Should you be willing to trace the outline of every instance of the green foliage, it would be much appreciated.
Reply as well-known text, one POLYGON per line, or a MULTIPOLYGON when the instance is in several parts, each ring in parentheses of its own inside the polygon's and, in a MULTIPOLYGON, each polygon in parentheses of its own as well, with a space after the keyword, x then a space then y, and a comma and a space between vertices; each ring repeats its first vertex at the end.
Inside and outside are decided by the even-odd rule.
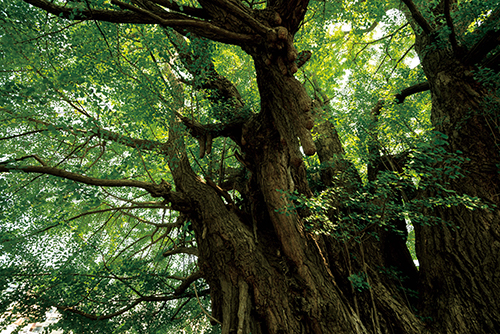
MULTIPOLYGON (((52 176, 21 173, 16 167, 47 165, 99 179, 174 183, 171 172, 180 166, 181 145, 185 145, 193 172, 206 178, 225 180, 224 170, 242 168, 236 156, 239 147, 228 139, 215 138, 211 154, 199 159, 199 143, 176 119, 178 113, 198 123, 218 126, 259 113, 260 103, 252 58, 239 47, 226 45, 152 25, 117 24, 95 21, 71 21, 49 15, 21 1, 0 0, 0 164, 11 171, 0 176, 0 313, 8 310, 31 321, 42 320, 46 310, 57 306, 63 316, 57 325, 81 333, 208 333, 209 320, 204 311, 210 309, 206 283, 199 281, 177 297, 174 290, 186 277, 198 270, 195 256, 184 254, 164 257, 163 252, 181 247, 197 247, 190 221, 140 188, 107 188, 90 186, 52 176), (216 90, 207 86, 220 73, 239 90, 244 107, 233 109, 234 100, 221 97, 216 90), (150 296, 150 302, 133 305, 138 299, 150 296), (97 321, 82 317, 82 313, 102 318, 97 321)), ((341 138, 346 160, 354 162, 353 171, 336 173, 329 188, 317 176, 329 168, 340 167, 334 163, 319 161, 318 155, 305 158, 309 183, 316 191, 313 197, 277 189, 289 204, 275 211, 287 215, 301 214, 307 232, 332 235, 342 242, 361 241, 364 235, 378 236, 375 229, 395 232, 407 238, 412 257, 416 258, 413 226, 448 224, 439 214, 441 208, 463 207, 469 210, 490 210, 494 208, 480 199, 452 190, 466 174, 464 166, 468 161, 461 152, 450 152, 447 136, 433 130, 430 117, 431 101, 429 92, 408 97, 402 105, 393 96, 408 87, 426 80, 414 48, 415 38, 399 0, 371 1, 311 1, 304 23, 295 38, 298 51, 311 50, 314 56, 296 74, 319 107, 315 110, 316 126, 328 120, 341 138), (399 169, 385 166, 371 179, 369 171, 381 158, 404 157, 399 169), (383 110, 374 117, 373 108, 383 100, 383 110), (401 230, 401 225, 409 225, 409 232, 401 230)), ((459 32, 457 40, 467 46, 475 44, 491 26, 484 22, 499 4, 493 0, 462 0, 451 16, 459 32)), ((484 103, 489 123, 498 124, 499 73, 481 66, 472 75, 492 93, 484 103)), ((106 0, 70 1, 55 0, 54 4, 75 5, 71 17, 86 9, 118 9, 106 0)), ((447 48, 450 29, 443 23, 437 31, 434 49, 447 48)), ((370 289, 365 272, 348 276, 355 290, 362 292, 370 289)), ((414 0, 428 20, 433 19, 436 1, 414 0)), ((229 192, 242 212, 248 203, 237 190, 229 192)), ((398 281, 403 279, 396 270, 385 268, 383 273, 398 281)), ((177 1, 190 6, 193 1, 177 1)))
POLYGON ((362 292, 371 288, 370 284, 367 281, 367 275, 363 272, 358 272, 360 273, 349 275, 348 279, 351 283, 354 289, 359 292, 362 292))

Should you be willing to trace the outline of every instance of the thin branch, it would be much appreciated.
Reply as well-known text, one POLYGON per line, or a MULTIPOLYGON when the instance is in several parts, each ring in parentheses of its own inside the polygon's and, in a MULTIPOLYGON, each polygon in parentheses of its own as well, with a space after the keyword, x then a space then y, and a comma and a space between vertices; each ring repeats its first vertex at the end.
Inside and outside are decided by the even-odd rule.
POLYGON ((206 311, 201 304, 197 290, 195 285, 193 282, 193 285, 196 297, 199 305, 204 314, 208 317, 213 321, 214 321, 219 324, 222 325, 222 324, 219 320, 215 318, 206 311))
MULTIPOLYGON (((73 307, 69 307, 57 305, 54 306, 59 310, 65 312, 69 312, 80 315, 88 319, 98 321, 106 320, 120 315, 130 310, 142 302, 161 302, 180 299, 181 298, 195 298, 196 294, 190 293, 189 294, 166 296, 146 296, 135 299, 131 304, 115 312, 106 315, 98 316, 84 312, 73 307)), ((210 290, 206 290, 200 291, 197 295, 200 296, 208 295, 210 290)))
MULTIPOLYGON (((36 160, 43 166, 47 166, 47 163, 36 155, 37 154, 33 154, 33 155, 24 156, 20 158, 17 158, 10 161, 22 161, 27 159, 32 158, 36 160)), ((3 161, 5 162, 0 162, 0 165, 3 164, 10 162, 8 161, 3 161)))
POLYGON ((354 44, 373 44, 381 41, 385 39, 393 37, 399 32, 407 26, 410 24, 408 23, 406 23, 400 27, 390 34, 386 35, 374 40, 360 43, 358 42, 354 44))
POLYGON ((391 76, 394 71, 395 71, 397 67, 409 53, 415 46, 415 44, 412 44, 405 52, 397 61, 395 65, 393 67, 390 73, 391 76))
POLYGON ((178 308, 175 313, 171 316, 170 320, 173 321, 177 315, 183 308, 188 303, 190 302, 192 298, 189 298, 185 300, 178 308))
MULTIPOLYGON (((78 215, 72 217, 66 220, 67 222, 78 219, 85 216, 95 214, 113 211, 129 210, 136 209, 163 209, 167 207, 164 205, 153 206, 147 205, 143 205, 145 206, 128 206, 112 208, 103 209, 85 212, 78 215)), ((143 221, 141 222, 143 222, 151 224, 156 226, 159 224, 155 224, 151 222, 143 221)), ((132 217, 135 218, 139 220, 138 218, 140 217, 132 217)), ((159 227, 164 227, 169 226, 167 225, 165 226, 161 226, 159 227)))
POLYGON ((191 255, 198 256, 198 248, 194 247, 178 247, 171 250, 169 250, 163 253, 163 256, 166 257, 177 254, 187 254, 191 255))

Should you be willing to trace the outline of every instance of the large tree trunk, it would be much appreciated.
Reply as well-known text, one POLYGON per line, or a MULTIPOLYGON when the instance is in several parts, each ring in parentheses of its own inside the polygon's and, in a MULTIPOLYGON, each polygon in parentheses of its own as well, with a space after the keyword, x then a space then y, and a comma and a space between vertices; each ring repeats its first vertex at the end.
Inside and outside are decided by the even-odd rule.
MULTIPOLYGON (((499 198, 500 184, 499 173, 500 153, 498 145, 498 121, 499 101, 491 98, 489 90, 475 79, 471 72, 475 68, 463 66, 450 49, 441 49, 430 53, 421 52, 421 62, 430 84, 432 96, 432 121, 436 130, 446 135, 449 145, 444 146, 449 153, 458 155, 466 159, 459 170, 464 176, 454 179, 446 178, 441 182, 449 182, 449 188, 462 195, 480 198, 489 208, 471 210, 462 205, 424 213, 438 216, 442 221, 431 226, 416 226, 416 250, 420 265, 421 287, 421 311, 437 333, 500 333, 500 301, 496 297, 500 287, 500 223, 499 198)), ((425 39, 420 41, 420 50, 425 50, 425 39)), ((447 167, 446 162, 435 167, 447 167)))
MULTIPOLYGON (((248 212, 241 212, 230 203, 225 203, 214 187, 204 183, 189 171, 189 165, 185 162, 185 171, 175 173, 182 191, 188 194, 199 210, 191 216, 198 243, 200 268, 211 289, 213 317, 222 323, 222 333, 425 333, 420 321, 414 314, 397 281, 380 272, 380 268, 402 264, 391 261, 395 254, 405 254, 406 262, 411 262, 404 241, 394 237, 393 233, 380 231, 380 238, 371 237, 362 244, 336 240, 330 236, 308 234, 289 194, 295 191, 310 195, 299 146, 299 136, 303 146, 313 147, 304 133, 311 101, 302 86, 295 78, 282 72, 279 66, 265 63, 256 57, 255 61, 263 110, 244 128, 242 140, 242 160, 251 173, 247 196, 250 203, 248 212), (348 277, 361 271, 367 274, 372 289, 362 293, 354 291, 348 277)), ((322 150, 323 159, 332 160, 328 150, 322 150)), ((335 132, 324 136, 324 140, 335 138, 335 132)), ((321 131, 333 131, 332 127, 320 126, 321 131)), ((350 191, 357 185, 345 183, 345 187, 350 191)), ((339 147, 331 152, 342 151, 339 147)), ((326 146, 319 140, 320 147, 326 146)))
MULTIPOLYGON (((296 99, 304 98, 310 101, 300 83, 290 76, 283 75, 277 66, 268 66, 256 62, 259 86, 263 96, 261 114, 244 130, 253 135, 242 138, 245 162, 252 173, 250 183, 253 190, 250 194, 252 212, 239 214, 229 205, 225 205, 214 190, 210 197, 207 192, 200 192, 196 200, 200 208, 199 217, 193 217, 200 250, 200 267, 211 288, 214 317, 222 323, 222 333, 366 333, 358 318, 340 292, 315 239, 305 234, 303 227, 291 200, 287 195, 296 189, 307 192, 307 185, 296 133, 279 131, 291 128, 294 116, 304 112, 303 103, 298 103, 296 99)), ((202 188, 193 185, 193 190, 202 188)))

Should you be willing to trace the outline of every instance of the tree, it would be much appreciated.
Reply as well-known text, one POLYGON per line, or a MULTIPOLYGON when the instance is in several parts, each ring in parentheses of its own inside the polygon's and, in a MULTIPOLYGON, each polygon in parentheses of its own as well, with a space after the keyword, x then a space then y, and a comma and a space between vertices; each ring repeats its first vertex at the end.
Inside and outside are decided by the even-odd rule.
POLYGON ((205 309, 210 295, 210 321, 225 333, 500 333, 499 279, 500 255, 498 152, 497 146, 499 19, 498 1, 373 1, 353 2, 200 0, 191 2, 159 0, 64 1, 26 0, 2 4, 2 158, 0 164, 2 189, 2 307, 12 313, 41 318, 48 307, 58 307, 63 317, 62 326, 79 326, 86 332, 154 332, 166 329, 183 312, 188 316, 198 308, 205 309), (415 266, 406 244, 408 223, 413 224, 419 270, 415 266), (415 51, 422 65, 412 71, 403 59, 415 51), (339 91, 327 84, 342 77, 350 81, 339 91), (334 121, 347 109, 349 122, 334 121), (429 112, 424 92, 430 90, 432 106, 429 112), (376 30, 389 33, 374 40, 376 30))

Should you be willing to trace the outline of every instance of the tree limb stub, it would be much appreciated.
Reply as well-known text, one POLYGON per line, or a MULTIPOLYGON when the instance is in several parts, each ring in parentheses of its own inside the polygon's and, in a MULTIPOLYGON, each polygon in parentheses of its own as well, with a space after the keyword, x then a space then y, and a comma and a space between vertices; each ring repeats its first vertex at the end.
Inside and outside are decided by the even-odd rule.
POLYGON ((427 81, 425 82, 419 83, 404 89, 399 93, 395 95, 396 103, 399 104, 403 103, 406 97, 407 97, 414 94, 425 91, 430 90, 430 86, 428 82, 427 81))

